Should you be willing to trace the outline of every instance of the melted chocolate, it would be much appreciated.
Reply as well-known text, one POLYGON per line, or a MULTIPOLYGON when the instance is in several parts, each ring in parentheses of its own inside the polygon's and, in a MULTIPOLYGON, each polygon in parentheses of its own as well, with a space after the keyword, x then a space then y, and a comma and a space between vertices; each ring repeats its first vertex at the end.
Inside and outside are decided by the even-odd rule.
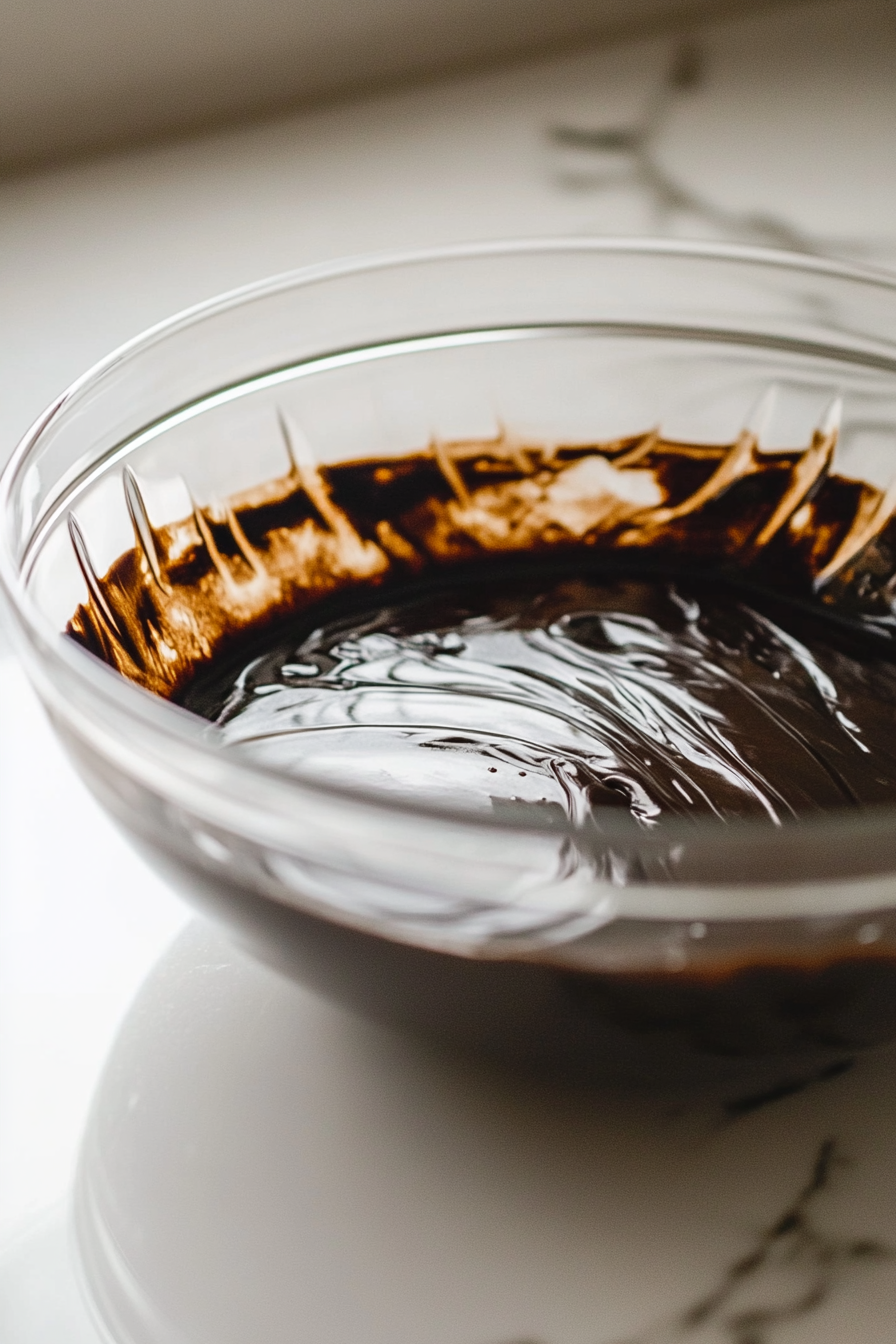
POLYGON ((653 433, 601 444, 547 448, 507 439, 436 445, 410 456, 318 466, 296 434, 286 436, 292 459, 289 475, 158 528, 151 526, 134 477, 125 472, 125 492, 137 543, 101 577, 93 573, 78 525, 71 519, 73 542, 90 593, 67 627, 70 635, 129 678, 165 697, 180 696, 197 674, 260 631, 315 608, 335 594, 396 586, 473 565, 488 573, 496 563, 522 557, 589 565, 596 561, 669 573, 690 569, 754 584, 847 617, 888 644, 893 639, 892 584, 896 570, 896 531, 891 494, 830 472, 837 428, 820 428, 806 450, 765 454, 749 430, 726 446, 671 442, 653 433))
MULTIPOLYGON (((783 819, 891 800, 896 786, 896 549, 895 494, 831 472, 837 427, 831 420, 804 450, 764 453, 750 431, 723 445, 671 442, 654 432, 608 443, 547 447, 509 439, 435 445, 415 455, 321 466, 284 425, 291 465, 287 476, 163 526, 152 526, 134 477, 124 474, 136 545, 98 577, 75 519, 70 531, 89 594, 68 625, 69 635, 126 677, 211 719, 220 738, 274 765, 400 794, 568 827, 586 826, 605 809, 625 809, 646 829, 677 812, 783 819)), ((463 958, 361 930, 261 897, 234 872, 175 855, 154 854, 263 956, 364 1013, 500 1056, 655 1082, 752 1081, 747 1108, 844 1067, 853 1051, 896 1035, 896 963, 890 926, 844 921, 815 952, 780 937, 731 956, 720 947, 685 964, 571 971, 545 957, 463 958)))
POLYGON ((183 703, 218 723, 224 744, 240 743, 273 768, 317 772, 335 782, 503 814, 528 810, 541 823, 585 824, 600 808, 626 808, 647 827, 670 815, 760 816, 773 822, 827 808, 896 799, 896 666, 819 616, 717 586, 655 578, 553 576, 530 572, 493 577, 477 574, 336 618, 304 634, 268 641, 268 648, 236 669, 220 668, 193 683, 183 703))
POLYGON ((72 533, 91 596, 69 625, 70 634, 127 676, 219 722, 224 743, 241 742, 277 768, 315 770, 337 781, 500 811, 510 804, 576 823, 603 807, 625 807, 648 827, 669 814, 759 815, 773 822, 819 809, 886 801, 896 795, 896 625, 891 609, 896 543, 890 495, 830 472, 837 428, 831 423, 803 451, 764 453, 749 430, 728 446, 671 442, 654 433, 602 444, 548 448, 508 440, 440 445, 408 457, 317 466, 299 436, 284 426, 292 466, 287 476, 160 529, 151 527, 134 477, 124 481, 137 544, 101 580, 91 572, 77 526, 72 533))

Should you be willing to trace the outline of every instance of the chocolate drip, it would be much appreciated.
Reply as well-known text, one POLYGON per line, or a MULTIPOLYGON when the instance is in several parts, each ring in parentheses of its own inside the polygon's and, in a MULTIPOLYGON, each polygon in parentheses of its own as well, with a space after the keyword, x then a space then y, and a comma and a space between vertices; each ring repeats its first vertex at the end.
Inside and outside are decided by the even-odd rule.
POLYGON ((550 447, 510 439, 433 444, 415 455, 318 466, 297 430, 283 423, 291 464, 288 474, 212 507, 196 505, 190 517, 153 529, 132 473, 124 484, 137 543, 101 577, 93 572, 83 540, 77 551, 90 594, 69 623, 67 633, 124 675, 166 698, 180 696, 198 671, 237 646, 246 634, 304 612, 338 592, 400 585, 454 567, 524 556, 611 561, 669 572, 697 568, 747 581, 846 615, 889 640, 896 542, 892 513, 896 494, 830 472, 837 431, 836 416, 819 428, 806 450, 761 452, 756 434, 747 429, 730 445, 672 442, 655 431, 612 442, 550 447))

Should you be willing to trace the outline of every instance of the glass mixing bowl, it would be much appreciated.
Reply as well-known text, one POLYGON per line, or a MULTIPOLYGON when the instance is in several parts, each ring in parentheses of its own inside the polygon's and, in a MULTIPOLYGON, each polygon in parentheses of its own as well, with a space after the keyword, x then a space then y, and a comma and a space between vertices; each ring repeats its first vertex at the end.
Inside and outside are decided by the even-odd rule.
POLYGON ((374 779, 339 777, 318 760, 284 774, 217 744, 205 723, 121 676, 61 633, 98 574, 147 533, 287 471, 280 416, 300 425, 318 464, 406 454, 431 442, 518 435, 542 443, 606 440, 659 425, 668 438, 730 443, 769 384, 778 394, 762 447, 806 445, 834 393, 844 400, 837 470, 884 487, 896 469, 896 282, 877 274, 784 254, 637 241, 563 240, 488 245, 313 269, 267 281, 198 307, 148 332, 106 359, 65 392, 26 436, 1 479, 0 577, 20 655, 53 722, 87 784, 136 845, 187 894, 266 960, 362 1012, 494 1054, 651 1082, 773 1088, 844 1066, 855 1050, 896 1036, 896 808, 845 809, 790 823, 671 823, 649 831, 624 814, 606 821, 597 841, 461 794, 447 799, 425 787, 386 793, 374 779))

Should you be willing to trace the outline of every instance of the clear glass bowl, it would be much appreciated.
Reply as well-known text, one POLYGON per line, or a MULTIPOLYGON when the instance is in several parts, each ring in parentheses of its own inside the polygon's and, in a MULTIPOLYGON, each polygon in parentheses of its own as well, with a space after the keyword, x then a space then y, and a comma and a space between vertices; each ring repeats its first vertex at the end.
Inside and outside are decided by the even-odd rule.
POLYGON ((646 831, 624 815, 603 830, 599 860, 572 836, 426 794, 394 796, 308 771, 280 774, 213 743, 203 722, 123 678, 60 633, 87 590, 67 530, 74 512, 97 573, 135 543, 121 482, 125 466, 141 480, 153 527, 285 472, 279 412, 299 421, 320 463, 406 454, 432 439, 491 438, 499 426, 535 441, 596 441, 661 425, 666 436, 728 443, 770 383, 780 395, 763 447, 804 446, 834 393, 844 398, 837 470, 885 486, 896 470, 896 283, 881 275, 783 254, 638 241, 563 240, 489 245, 314 269, 267 281, 188 311, 124 346, 62 394, 21 443, 0 484, 0 577, 20 653, 50 716, 88 785, 143 852, 265 959, 367 1013, 504 1055, 668 1082, 780 1079, 838 1066, 856 1049, 896 1036, 896 808, 845 810, 789 825, 682 823, 646 831))

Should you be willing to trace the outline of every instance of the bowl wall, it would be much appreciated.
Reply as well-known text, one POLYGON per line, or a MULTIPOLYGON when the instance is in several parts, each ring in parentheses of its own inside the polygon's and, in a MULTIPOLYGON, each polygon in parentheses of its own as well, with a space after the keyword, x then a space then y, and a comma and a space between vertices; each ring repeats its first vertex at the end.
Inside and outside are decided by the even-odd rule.
POLYGON ((68 536, 68 517, 74 512, 98 574, 134 543, 121 472, 133 471, 156 529, 288 471, 279 416, 297 425, 319 464, 404 455, 431 442, 508 435, 527 443, 589 442, 660 428, 669 438, 733 441, 770 385, 777 395, 761 444, 768 449, 805 447, 834 395, 844 399, 836 469, 884 488, 896 470, 896 288, 879 276, 771 254, 625 243, 561 242, 491 247, 302 273, 218 300, 141 337, 70 388, 28 436, 4 476, 1 574, 22 654, 52 718, 89 786, 141 848, 263 956, 366 1012, 498 1051, 616 1073, 726 1078, 756 1064, 821 1070, 896 1030, 896 810, 844 815, 778 829, 703 824, 658 837, 625 823, 605 843, 619 858, 616 881, 584 850, 570 863, 568 837, 455 810, 387 802, 371 793, 278 775, 210 745, 201 722, 125 681, 59 634, 87 589, 68 536))

